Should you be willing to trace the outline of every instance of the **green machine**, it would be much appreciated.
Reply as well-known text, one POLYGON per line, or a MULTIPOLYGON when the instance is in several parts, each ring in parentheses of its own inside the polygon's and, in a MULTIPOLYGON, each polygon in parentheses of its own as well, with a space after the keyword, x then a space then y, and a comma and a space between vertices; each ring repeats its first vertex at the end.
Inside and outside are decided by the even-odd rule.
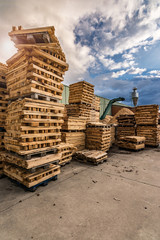
POLYGON ((103 120, 106 116, 109 111, 110 110, 113 103, 119 101, 123 101, 126 99, 122 97, 118 97, 120 98, 115 98, 111 100, 110 100, 103 113, 101 117, 100 116, 100 120, 103 120))

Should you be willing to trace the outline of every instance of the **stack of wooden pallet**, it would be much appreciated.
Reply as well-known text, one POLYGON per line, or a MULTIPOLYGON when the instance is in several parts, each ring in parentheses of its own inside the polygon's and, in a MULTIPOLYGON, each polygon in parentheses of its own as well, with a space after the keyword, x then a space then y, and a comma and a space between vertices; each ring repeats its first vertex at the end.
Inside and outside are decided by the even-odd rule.
POLYGON ((144 136, 146 139, 145 144, 151 146, 155 146, 155 147, 159 145, 159 140, 158 121, 158 116, 159 106, 157 105, 143 105, 145 106, 140 106, 136 107, 135 116, 135 118, 137 126, 137 136, 144 136))
POLYGON ((14 26, 9 35, 16 45, 18 52, 7 61, 9 70, 7 74, 7 88, 9 92, 9 98, 11 102, 7 109, 5 141, 5 147, 8 151, 5 155, 7 160, 6 161, 4 169, 5 174, 21 183, 27 187, 32 188, 49 180, 50 179, 56 179, 60 171, 60 167, 54 164, 61 160, 62 154, 56 153, 58 151, 57 147, 61 140, 61 128, 63 121, 63 117, 64 105, 58 102, 62 99, 63 84, 62 84, 64 72, 68 69, 68 64, 66 63, 65 56, 60 46, 59 42, 54 33, 54 27, 39 28, 33 29, 27 29, 23 30, 20 26, 17 30, 14 26), (34 170, 34 173, 30 173, 34 170))
POLYGON ((86 119, 82 119, 78 117, 68 117, 64 119, 64 124, 62 126, 62 141, 66 143, 71 144, 79 150, 81 150, 85 148, 85 137, 86 123, 86 119))
POLYGON ((117 142, 117 145, 121 148, 135 150, 141 150, 145 148, 145 137, 133 136, 127 136, 123 137, 120 137, 117 142))
POLYGON ((110 147, 111 143, 111 129, 110 125, 108 125, 101 123, 97 122, 87 123, 86 134, 86 148, 92 150, 97 150, 108 151, 110 147))
POLYGON ((54 27, 45 28, 29 29, 24 30, 20 28, 17 30, 13 29, 13 31, 9 33, 9 35, 16 45, 15 45, 18 49, 17 53, 7 61, 9 69, 7 76, 7 88, 9 92, 9 99, 15 99, 20 96, 29 96, 32 94, 38 93, 42 98, 46 99, 46 97, 61 100, 62 96, 63 86, 61 82, 63 81, 63 76, 66 70, 68 70, 68 64, 66 63, 65 56, 61 48, 58 40, 54 34, 54 27))
POLYGON ((99 122, 100 114, 100 98, 95 95, 94 95, 91 109, 90 116, 90 122, 95 122, 93 121, 99 122))
POLYGON ((64 165, 71 162, 73 154, 74 154, 77 149, 77 148, 72 145, 72 144, 65 143, 61 143, 56 147, 58 148, 58 152, 61 154, 61 158, 59 162, 59 165, 63 166, 64 165))
POLYGON ((86 149, 82 151, 78 151, 74 154, 73 158, 74 160, 87 163, 91 163, 97 165, 100 163, 102 163, 107 160, 107 153, 105 151, 91 150, 86 149))
POLYGON ((64 105, 60 103, 57 103, 50 101, 37 100, 29 98, 23 98, 25 99, 13 101, 8 107, 7 112, 6 123, 5 144, 5 148, 10 151, 13 151, 21 155, 30 154, 41 151, 45 150, 45 151, 56 147, 61 141, 61 128, 63 121, 63 113, 64 105))
POLYGON ((0 150, 3 150, 4 148, 4 139, 5 125, 6 111, 8 102, 7 99, 8 95, 7 97, 6 81, 7 67, 5 64, 0 63, 0 150))
POLYGON ((94 85, 91 84, 85 81, 81 81, 70 85, 69 90, 69 105, 66 105, 67 113, 68 116, 78 117, 82 117, 88 119, 90 119, 90 114, 91 112, 94 95, 94 85))
POLYGON ((134 115, 121 115, 116 119, 118 120, 118 124, 116 134, 117 139, 118 139, 124 136, 134 136, 136 135, 135 128, 135 120, 134 115))

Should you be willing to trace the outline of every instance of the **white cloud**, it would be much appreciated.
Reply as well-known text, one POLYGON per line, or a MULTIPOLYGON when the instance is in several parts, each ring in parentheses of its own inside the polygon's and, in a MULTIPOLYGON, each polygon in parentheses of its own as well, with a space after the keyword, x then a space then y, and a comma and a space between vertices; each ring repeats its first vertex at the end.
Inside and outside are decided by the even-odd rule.
POLYGON ((129 73, 134 75, 139 74, 141 74, 148 69, 144 68, 131 68, 129 71, 129 73))
POLYGON ((127 70, 120 70, 122 71, 113 72, 112 75, 113 78, 118 78, 118 77, 123 75, 127 73, 129 71, 127 70))

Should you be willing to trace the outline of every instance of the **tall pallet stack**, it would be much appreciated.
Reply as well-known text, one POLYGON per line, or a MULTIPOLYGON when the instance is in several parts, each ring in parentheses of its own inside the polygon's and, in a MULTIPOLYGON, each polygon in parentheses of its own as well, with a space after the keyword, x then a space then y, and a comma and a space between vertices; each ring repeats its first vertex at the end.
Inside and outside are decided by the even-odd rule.
POLYGON ((118 125, 116 129, 116 138, 119 139, 122 137, 129 136, 135 136, 136 134, 135 119, 134 115, 120 115, 117 119, 118 121, 118 125))
POLYGON ((86 148, 92 150, 97 150, 108 151, 110 147, 111 143, 111 129, 110 125, 108 125, 101 123, 96 122, 92 122, 87 124, 86 133, 86 148))
POLYGON ((66 117, 65 119, 64 117, 64 122, 62 126, 62 142, 64 142, 68 144, 71 144, 79 150, 83 150, 85 147, 85 137, 86 123, 86 119, 81 118, 77 117, 66 117))
POLYGON ((8 66, 7 83, 7 87, 9 94, 10 103, 7 109, 5 144, 7 151, 6 163, 4 168, 5 174, 21 183, 27 187, 32 188, 41 183, 52 178, 56 178, 60 171, 60 166, 52 164, 60 160, 61 156, 57 151, 57 147, 61 140, 61 128, 63 121, 63 117, 64 105, 58 102, 62 99, 63 84, 62 84, 64 72, 68 69, 68 64, 66 63, 65 56, 60 46, 59 42, 54 33, 55 31, 54 27, 50 27, 24 30, 20 27, 17 30, 14 26, 9 35, 18 49, 17 53, 7 61, 8 66), (23 160, 32 162, 29 168, 23 167, 28 164, 26 162, 21 169, 19 166, 23 160), (34 173, 30 173, 33 168, 35 169, 34 173))
MULTIPOLYGON (((8 95, 7 96, 6 82, 7 66, 4 64, 0 63, 0 151, 3 151, 4 149, 4 137, 5 127, 6 111, 8 103, 7 99, 8 95)), ((0 178, 3 174, 3 162, 1 158, 0 161, 0 178)))
POLYGON ((158 110, 159 112, 159 106, 157 105, 143 105, 145 106, 140 106, 136 107, 135 113, 135 117, 137 128, 137 136, 143 136, 146 138, 146 142, 145 140, 146 145, 156 147, 159 145, 159 132, 158 119, 159 115, 158 110))
POLYGON ((75 83, 70 85, 69 90, 69 103, 70 104, 66 105, 67 116, 64 121, 64 124, 62 128, 62 141, 67 143, 72 144, 78 149, 76 150, 83 150, 85 147, 85 140, 86 120, 90 120, 93 101, 94 95, 94 86, 91 84, 85 81, 80 81, 82 82, 75 83))
POLYGON ((67 110, 67 114, 68 116, 77 117, 81 117, 90 120, 90 116, 93 102, 94 94, 94 85, 91 84, 85 81, 81 81, 70 85, 69 90, 69 105, 66 105, 67 110))

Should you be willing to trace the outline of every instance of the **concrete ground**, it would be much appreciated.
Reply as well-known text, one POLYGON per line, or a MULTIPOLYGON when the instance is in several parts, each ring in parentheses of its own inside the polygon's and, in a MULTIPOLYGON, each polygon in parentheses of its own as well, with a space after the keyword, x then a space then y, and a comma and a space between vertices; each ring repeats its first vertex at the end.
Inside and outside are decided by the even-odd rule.
POLYGON ((37 191, 33 193, 25 191, 11 182, 7 177, 0 180, 0 240, 27 240, 31 239, 38 240, 136 240, 160 240, 160 148, 147 149, 139 152, 130 152, 113 148, 109 155, 108 162, 95 166, 74 162, 62 168, 62 172, 57 181, 51 181, 46 187, 39 187, 37 191))

